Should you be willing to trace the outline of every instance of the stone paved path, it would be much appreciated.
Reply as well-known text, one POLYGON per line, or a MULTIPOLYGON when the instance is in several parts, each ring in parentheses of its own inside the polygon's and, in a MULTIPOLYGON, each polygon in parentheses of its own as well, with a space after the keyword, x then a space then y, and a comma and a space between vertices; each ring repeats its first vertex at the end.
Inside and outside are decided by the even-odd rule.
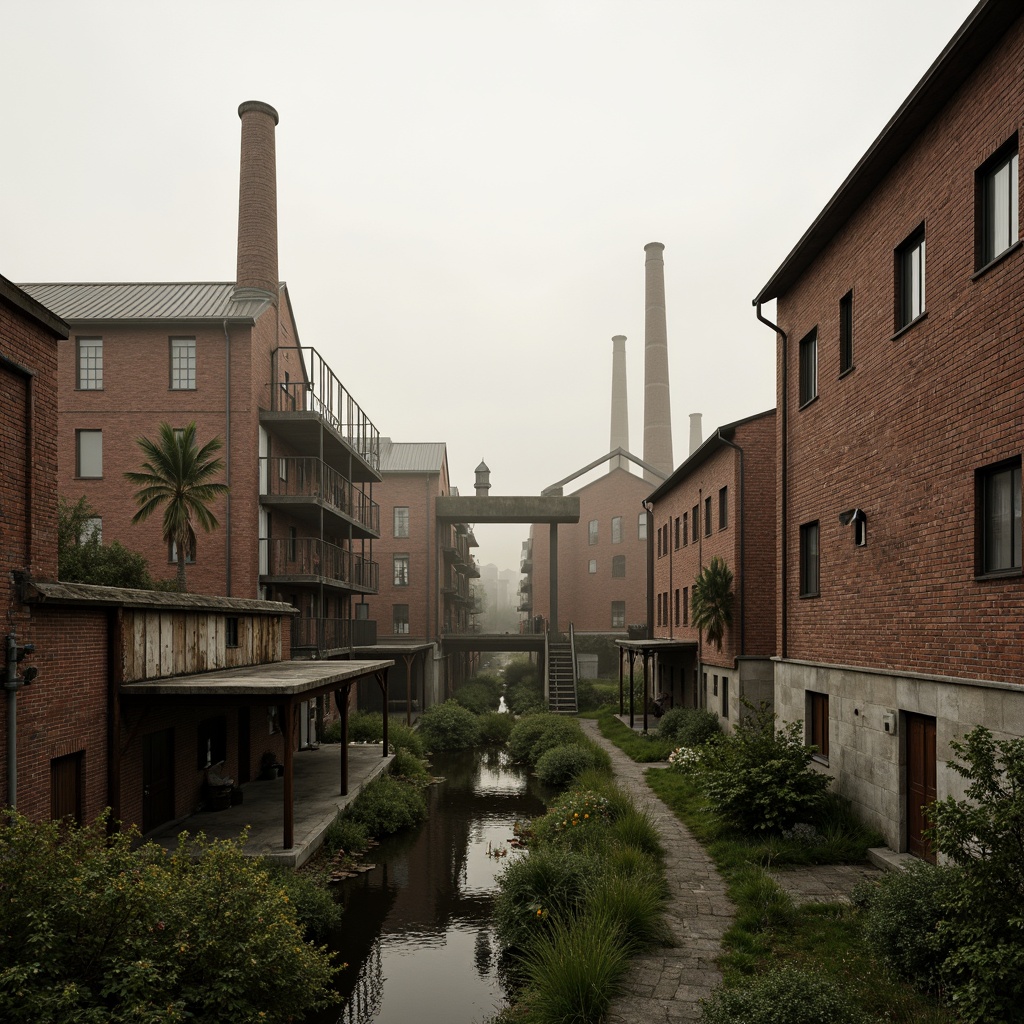
POLYGON ((700 1014, 699 999, 709 996, 722 980, 715 963, 721 951, 721 938, 733 919, 733 907, 726 895, 725 886, 704 849, 664 803, 648 787, 643 774, 649 766, 634 762, 601 735, 595 720, 581 719, 580 723, 591 738, 609 752, 618 785, 632 796, 637 806, 646 809, 656 823, 667 851, 666 872, 671 904, 667 915, 676 945, 656 948, 635 959, 625 982, 625 992, 613 1002, 608 1018, 610 1024, 657 1024, 697 1020, 700 1014))

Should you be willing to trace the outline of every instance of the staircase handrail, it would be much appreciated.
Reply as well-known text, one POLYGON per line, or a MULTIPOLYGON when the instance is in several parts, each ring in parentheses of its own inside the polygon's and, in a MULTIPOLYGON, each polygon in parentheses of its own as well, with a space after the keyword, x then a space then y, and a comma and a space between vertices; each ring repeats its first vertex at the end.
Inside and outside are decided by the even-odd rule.
POLYGON ((569 637, 572 673, 572 680, 573 702, 574 706, 578 711, 578 670, 575 649, 574 624, 570 621, 569 628, 569 637))

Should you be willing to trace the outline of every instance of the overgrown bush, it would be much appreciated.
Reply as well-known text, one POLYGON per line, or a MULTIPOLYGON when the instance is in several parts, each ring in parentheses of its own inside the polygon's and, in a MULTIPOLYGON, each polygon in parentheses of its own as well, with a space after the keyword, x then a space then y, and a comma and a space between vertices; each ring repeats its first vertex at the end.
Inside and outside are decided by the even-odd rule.
POLYGON ((500 704, 501 690, 501 682, 495 677, 484 675, 479 675, 464 683, 455 690, 453 698, 457 703, 478 715, 497 710, 500 704))
POLYGON ((709 999, 702 1001, 701 1024, 821 1024, 866 1024, 868 1018, 853 1006, 850 996, 832 982, 818 976, 784 966, 754 978, 744 979, 742 987, 720 989, 709 999))
POLYGON ((297 871, 291 867, 264 860, 263 865, 273 883, 284 891, 295 910, 297 922, 303 930, 308 941, 322 944, 326 942, 330 932, 341 924, 342 908, 319 880, 297 871))
POLYGON ((382 742, 383 736, 383 717, 381 712, 357 711, 350 712, 348 723, 348 737, 350 742, 382 742))
POLYGON ((949 952, 953 935, 941 926, 948 918, 953 895, 959 881, 956 869, 915 862, 906 870, 886 873, 879 880, 859 883, 852 894, 853 902, 864 910, 864 935, 873 949, 899 977, 928 992, 937 992, 942 988, 941 967, 949 952))
POLYGON ((359 856, 369 848, 371 835, 367 827, 363 822, 355 820, 349 813, 342 813, 331 824, 325 833, 324 848, 329 857, 339 854, 355 857, 359 856))
POLYGON ((951 759, 948 766, 968 782, 965 800, 949 798, 931 805, 928 812, 933 827, 927 833, 939 853, 944 855, 960 869, 960 883, 952 894, 947 921, 939 929, 952 932, 952 948, 942 968, 958 1012, 965 1021, 1024 1021, 1024 850, 1024 738, 996 741, 988 729, 979 726, 951 745, 958 759, 951 759))
POLYGON ((507 709, 518 717, 544 709, 544 691, 543 682, 536 667, 526 660, 515 659, 505 668, 505 701, 507 709))
POLYGON ((618 699, 618 686, 617 682, 580 679, 577 685, 577 707, 580 712, 596 711, 604 707, 617 707, 618 699))
POLYGON ((480 742, 486 744, 504 744, 508 739, 515 722, 513 717, 508 713, 490 712, 480 716, 478 721, 480 742))
POLYGON ((429 750, 440 751, 464 750, 472 747, 478 742, 479 734, 477 716, 451 699, 430 708, 420 717, 419 724, 420 735, 429 750))
POLYGON ((370 783, 346 812, 354 821, 364 826, 370 836, 374 838, 395 833, 417 825, 427 816, 427 805, 421 787, 395 778, 389 775, 381 775, 370 783))
POLYGON ((390 768, 391 774, 397 778, 413 782, 420 785, 428 783, 431 777, 425 761, 417 756, 408 748, 403 746, 398 748, 395 752, 393 761, 390 768))
POLYGON ((535 765, 546 751, 556 746, 586 743, 586 738, 578 722, 573 718, 562 717, 547 711, 522 717, 511 729, 507 743, 509 753, 514 761, 535 765))
POLYGON ((9 810, 0 837, 0 1014, 9 1024, 37 1024, 42 1021, 115 1023, 200 1020, 214 1024, 262 1020, 283 1023, 331 1001, 334 970, 328 953, 305 941, 292 900, 259 859, 244 856, 240 842, 212 841, 183 834, 170 854, 153 844, 140 845, 134 828, 108 835, 105 818, 78 829, 52 822, 34 823, 9 810))
POLYGON ((537 775, 544 784, 552 786, 566 786, 588 769, 599 767, 601 759, 598 755, 603 752, 594 748, 589 744, 573 743, 560 745, 548 748, 537 761, 535 768, 537 775))
POLYGON ((689 747, 699 746, 721 732, 720 720, 714 712, 706 708, 678 707, 667 710, 658 723, 658 732, 661 737, 667 739, 680 746, 689 747))
POLYGON ((423 738, 417 730, 407 725, 402 721, 391 719, 389 723, 388 734, 390 748, 396 753, 404 749, 417 758, 422 759, 426 757, 427 749, 423 738))
POLYGON ((720 815, 739 827, 757 832, 777 833, 799 821, 809 821, 815 818, 831 778, 811 768, 814 749, 803 744, 801 722, 795 722, 782 729, 774 729, 774 714, 770 707, 763 705, 737 723, 732 735, 704 746, 697 774, 699 783, 720 815))

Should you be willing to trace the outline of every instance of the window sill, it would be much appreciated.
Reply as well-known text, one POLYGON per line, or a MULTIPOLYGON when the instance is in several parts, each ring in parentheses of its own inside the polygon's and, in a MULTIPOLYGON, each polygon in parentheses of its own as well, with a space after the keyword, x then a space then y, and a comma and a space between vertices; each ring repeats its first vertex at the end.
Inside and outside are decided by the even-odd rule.
POLYGON ((852 365, 839 373, 839 379, 841 380, 853 373, 856 367, 852 365))
POLYGON ((897 330, 890 338, 890 341, 894 341, 910 330, 928 317, 927 311, 924 311, 911 321, 897 330))
POLYGON ((802 593, 798 595, 801 600, 809 599, 813 599, 820 598, 820 592, 815 592, 811 593, 802 593))
POLYGON ((801 411, 807 408, 811 405, 818 400, 818 394, 815 395, 803 403, 798 406, 798 411, 801 411))
POLYGON ((826 767, 830 766, 829 765, 829 759, 827 756, 823 756, 819 754, 813 754, 811 759, 816 763, 826 767))
POLYGON ((982 582, 1012 578, 1018 578, 1024 576, 1024 572, 1021 567, 1017 567, 1008 569, 976 574, 974 578, 975 582, 982 582))
POLYGON ((987 263, 981 267, 971 276, 971 280, 974 281, 985 275, 988 271, 996 266, 1024 245, 1024 241, 1018 240, 987 263))

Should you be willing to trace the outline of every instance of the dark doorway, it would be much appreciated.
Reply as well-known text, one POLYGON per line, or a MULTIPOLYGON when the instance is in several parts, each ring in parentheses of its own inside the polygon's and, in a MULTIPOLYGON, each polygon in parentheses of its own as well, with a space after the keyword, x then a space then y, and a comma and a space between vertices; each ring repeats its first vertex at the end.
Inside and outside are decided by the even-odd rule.
POLYGON ((249 706, 238 708, 237 723, 237 762, 236 771, 238 784, 241 785, 251 780, 250 714, 249 706))
POLYGON ((147 833, 174 818, 174 732, 173 727, 143 736, 143 832, 147 833))
POLYGON ((925 839, 923 833, 928 825, 923 808, 936 799, 936 718, 909 713, 905 715, 906 731, 907 829, 907 849, 911 854, 934 864, 937 858, 931 846, 925 839))
POLYGON ((82 752, 53 759, 51 763, 51 819, 60 820, 70 816, 76 823, 82 823, 82 752))

